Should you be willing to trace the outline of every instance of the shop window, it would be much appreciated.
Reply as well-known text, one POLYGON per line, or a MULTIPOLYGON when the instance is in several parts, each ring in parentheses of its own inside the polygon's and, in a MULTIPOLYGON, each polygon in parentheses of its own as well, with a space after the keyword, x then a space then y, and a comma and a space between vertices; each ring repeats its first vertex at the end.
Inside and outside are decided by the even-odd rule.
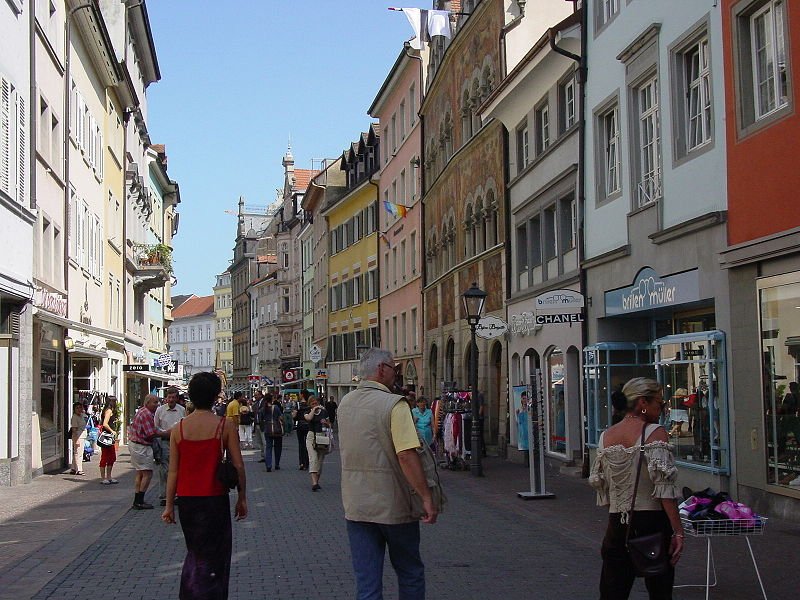
POLYGON ((587 412, 586 422, 587 426, 587 442, 590 447, 596 447, 601 433, 612 423, 612 409, 610 398, 613 391, 620 391, 626 382, 633 377, 655 377, 653 350, 649 344, 603 342, 584 348, 584 381, 587 412))
POLYGON ((549 354, 547 360, 547 424, 548 428, 547 447, 548 451, 561 454, 566 454, 566 416, 565 393, 565 371, 564 354, 561 349, 555 348, 549 354))
POLYGON ((656 366, 659 380, 664 386, 665 411, 662 420, 670 435, 670 442, 674 445, 676 461, 685 466, 693 466, 718 472, 727 472, 729 464, 729 445, 727 421, 727 388, 725 380, 725 353, 724 334, 717 331, 708 331, 669 336, 655 340, 656 366))
POLYGON ((763 397, 767 457, 767 483, 786 486, 796 490, 800 488, 800 311, 800 279, 796 274, 792 279, 784 276, 764 280, 759 286, 763 372, 763 397))

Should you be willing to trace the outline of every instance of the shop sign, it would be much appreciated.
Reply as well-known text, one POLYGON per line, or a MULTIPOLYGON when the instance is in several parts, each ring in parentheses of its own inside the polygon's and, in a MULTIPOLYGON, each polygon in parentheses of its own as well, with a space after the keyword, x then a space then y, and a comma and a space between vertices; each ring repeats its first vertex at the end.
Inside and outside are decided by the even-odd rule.
POLYGON ((699 285, 699 270, 697 269, 663 277, 659 276, 655 270, 649 267, 643 267, 636 276, 631 286, 605 292, 605 316, 620 315, 683 304, 700 300, 699 285))
POLYGON ((121 369, 125 372, 145 372, 149 370, 147 364, 124 364, 121 369))
POLYGON ((271 378, 267 376, 262 376, 261 379, 261 383, 265 385, 270 386, 274 385, 274 380, 271 378))
POLYGON ((584 296, 578 292, 567 289, 559 289, 549 291, 539 295, 535 299, 536 313, 546 313, 551 312, 560 313, 581 312, 585 305, 584 296))
POLYGON ((327 379, 328 377, 328 373, 327 369, 316 369, 315 374, 315 379, 327 379))
POLYGON ((476 336, 486 339, 492 339, 502 336, 508 329, 506 322, 495 316, 489 315, 480 319, 476 326, 476 336))
POLYGON ((536 325, 563 324, 580 323, 584 322, 584 313, 561 313, 559 314, 546 314, 542 315, 538 314, 535 317, 535 321, 536 325))
POLYGON ((321 361, 322 355, 322 349, 317 345, 315 344, 310 347, 309 353, 309 358, 312 362, 317 363, 321 361))
POLYGON ((296 374, 293 369, 285 369, 282 373, 284 383, 288 383, 293 382, 297 379, 296 374))
POLYGON ((512 335, 520 335, 524 336, 532 334, 536 331, 536 327, 535 316, 533 312, 526 311, 519 314, 510 316, 509 321, 509 329, 512 335))
POLYGON ((160 355, 155 361, 156 365, 163 368, 169 366, 173 363, 173 358, 169 353, 165 353, 160 355))
POLYGON ((250 382, 257 383, 260 381, 260 376, 258 375, 251 375, 247 377, 250 382))
POLYGON ((34 298, 33 302, 35 307, 43 309, 53 314, 67 319, 67 298, 62 294, 46 290, 36 285, 34 292, 34 298))

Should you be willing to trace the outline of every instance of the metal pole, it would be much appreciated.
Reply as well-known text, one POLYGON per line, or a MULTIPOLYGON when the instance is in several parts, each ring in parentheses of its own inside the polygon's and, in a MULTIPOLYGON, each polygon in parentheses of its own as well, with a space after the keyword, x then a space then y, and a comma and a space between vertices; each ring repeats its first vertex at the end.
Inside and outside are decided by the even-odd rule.
POLYGON ((476 341, 476 324, 470 323, 471 333, 470 369, 471 399, 472 424, 471 437, 471 462, 470 469, 473 476, 481 477, 483 475, 481 459, 480 436, 479 428, 480 424, 479 413, 478 390, 478 362, 477 357, 478 349, 476 341))

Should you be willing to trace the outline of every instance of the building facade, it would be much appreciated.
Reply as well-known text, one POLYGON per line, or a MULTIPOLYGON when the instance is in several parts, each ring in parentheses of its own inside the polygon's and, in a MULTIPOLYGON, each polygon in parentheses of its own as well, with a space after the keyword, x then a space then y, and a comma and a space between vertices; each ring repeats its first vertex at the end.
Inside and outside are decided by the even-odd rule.
POLYGON ((214 293, 215 317, 215 341, 216 354, 215 369, 221 369, 229 380, 233 377, 232 326, 232 298, 230 273, 226 271, 216 276, 216 284, 213 289, 214 293))
MULTIPOLYGON (((504 129, 499 119, 481 123, 478 110, 501 79, 499 41, 504 24, 504 2, 500 0, 473 2, 467 16, 458 16, 454 38, 435 37, 432 43, 427 67, 426 93, 419 112, 423 122, 423 184, 422 195, 425 248, 424 279, 425 393, 433 397, 445 390, 466 390, 470 379, 470 330, 463 312, 461 295, 474 283, 487 292, 484 314, 503 319, 505 315, 506 232, 505 227, 506 204, 504 180, 504 129)), ((506 438, 506 343, 501 337, 489 340, 478 339, 478 387, 484 398, 484 435, 487 445, 503 445, 506 438)))
POLYGON ((377 185, 371 178, 379 169, 381 152, 380 137, 376 126, 372 124, 368 132, 362 134, 342 155, 340 167, 346 178, 346 192, 341 197, 331 196, 319 214, 327 221, 329 252, 327 289, 328 306, 327 390, 329 396, 339 401, 342 396, 356 387, 358 379, 357 367, 359 349, 380 345, 379 338, 377 238, 378 210, 377 185))
POLYGON ((419 193, 420 187, 421 126, 417 113, 422 97, 422 60, 417 51, 409 55, 404 47, 400 53, 369 110, 370 115, 379 120, 383 136, 384 151, 379 176, 378 244, 381 263, 379 283, 382 346, 393 352, 403 386, 414 391, 422 384, 422 265, 420 258, 422 254, 422 206, 419 193))
MULTIPOLYGON (((537 324, 537 317, 549 314, 564 314, 564 300, 580 305, 581 292, 578 229, 579 91, 577 58, 580 53, 580 13, 569 14, 572 8, 566 5, 549 5, 547 14, 532 4, 515 17, 521 23, 509 31, 505 45, 508 56, 504 62, 509 72, 481 109, 483 120, 494 118, 501 120, 507 132, 509 150, 506 157, 510 244, 510 276, 507 281, 508 356, 510 393, 509 446, 527 452, 528 437, 519 438, 520 420, 526 419, 528 406, 521 406, 521 385, 543 392, 545 447, 548 456, 567 464, 581 460, 583 447, 581 396, 581 372, 582 322, 537 324), (551 33, 560 37, 559 47, 576 58, 567 57, 550 48, 551 33)), ((526 454, 508 451, 509 459, 524 461, 526 454)))
MULTIPOLYGON (((43 288, 34 289, 34 268, 30 253, 34 243, 34 231, 43 228, 36 216, 36 204, 30 188, 30 174, 36 163, 32 162, 30 76, 31 68, 30 41, 31 2, 10 2, 0 8, 0 161, 0 214, 4 235, 4 250, 0 265, 0 379, 11 384, 1 386, 0 397, 0 485, 13 485, 30 481, 32 468, 31 458, 33 438, 38 443, 40 429, 57 432, 58 424, 54 416, 57 384, 54 373, 48 373, 44 386, 53 393, 35 403, 33 392, 33 322, 29 305, 32 298, 39 297, 39 304, 46 303, 47 294, 43 288)), ((59 292, 53 300, 62 306, 63 294, 59 292)), ((63 352, 60 338, 54 341, 63 352)), ((64 230, 59 226, 59 242, 64 230)), ((54 143, 62 143, 60 136, 54 143)))
POLYGON ((797 521, 800 502, 800 388, 800 210, 794 195, 800 176, 794 142, 800 130, 796 101, 800 71, 800 8, 794 3, 779 1, 725 1, 722 6, 726 106, 728 217, 728 246, 720 253, 729 284, 731 313, 730 385, 731 413, 736 425, 731 454, 735 466, 738 498, 763 513, 797 521))
POLYGON ((184 373, 196 373, 202 371, 213 371, 217 363, 216 353, 217 349, 215 328, 217 320, 214 309, 215 301, 214 295, 199 297, 193 295, 172 312, 173 321, 169 329, 169 338, 171 353, 175 362, 184 365, 184 373))
POLYGON ((586 54, 591 58, 586 86, 585 205, 585 255, 588 345, 583 356, 588 445, 596 446, 600 432, 611 423, 610 394, 634 376, 656 377, 663 383, 672 421, 670 432, 682 483, 696 490, 710 485, 725 489, 734 485, 731 399, 729 381, 731 319, 728 276, 719 268, 719 253, 726 248, 727 190, 726 180, 725 107, 721 6, 701 3, 661 4, 586 2, 586 54))

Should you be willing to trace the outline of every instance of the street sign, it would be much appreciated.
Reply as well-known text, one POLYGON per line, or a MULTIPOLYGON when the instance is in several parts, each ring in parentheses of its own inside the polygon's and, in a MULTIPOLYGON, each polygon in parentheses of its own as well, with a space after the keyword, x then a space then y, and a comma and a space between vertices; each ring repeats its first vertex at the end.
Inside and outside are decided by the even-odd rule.
POLYGON ((477 324, 475 333, 479 337, 486 339, 491 339, 499 337, 506 333, 508 326, 504 320, 492 315, 482 317, 477 324))
POLYGON ((149 370, 147 364, 124 364, 122 367, 123 372, 145 372, 149 370))
POLYGON ((312 362, 317 363, 321 361, 322 355, 322 349, 317 345, 315 344, 310 347, 309 353, 309 358, 312 362))
POLYGON ((557 313, 562 314, 576 312, 581 312, 585 305, 585 301, 584 297, 581 293, 567 289, 555 289, 539 295, 535 298, 536 310, 537 313, 557 313))
POLYGON ((561 324, 580 323, 584 322, 584 313, 579 313, 546 314, 537 314, 535 318, 536 325, 561 324))

